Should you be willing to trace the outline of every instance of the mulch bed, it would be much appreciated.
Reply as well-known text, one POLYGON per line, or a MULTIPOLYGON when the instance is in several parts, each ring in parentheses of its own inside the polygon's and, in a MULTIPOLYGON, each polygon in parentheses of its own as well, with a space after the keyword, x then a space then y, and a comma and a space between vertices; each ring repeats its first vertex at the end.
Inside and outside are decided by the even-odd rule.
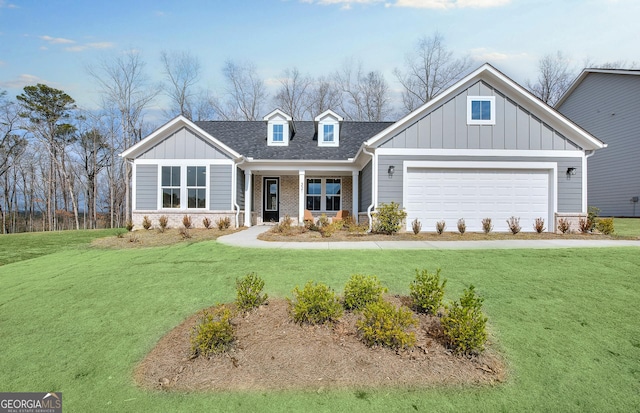
MULTIPOLYGON (((229 352, 209 358, 191 358, 190 334, 198 319, 198 314, 194 315, 168 333, 136 368, 135 379, 142 387, 175 391, 247 391, 293 389, 318 391, 335 388, 424 387, 443 385, 488 385, 505 381, 506 369, 501 358, 488 342, 486 351, 477 357, 456 356, 442 344, 442 331, 437 317, 418 314, 420 325, 415 329, 417 344, 413 349, 396 350, 380 347, 366 347, 357 336, 355 325, 358 315, 347 313, 333 325, 311 326, 294 324, 288 313, 288 303, 282 299, 270 299, 269 303, 243 316, 239 315, 232 320, 236 330, 236 341, 229 352)), ((407 304, 408 297, 389 296, 385 298, 397 305, 407 304)))

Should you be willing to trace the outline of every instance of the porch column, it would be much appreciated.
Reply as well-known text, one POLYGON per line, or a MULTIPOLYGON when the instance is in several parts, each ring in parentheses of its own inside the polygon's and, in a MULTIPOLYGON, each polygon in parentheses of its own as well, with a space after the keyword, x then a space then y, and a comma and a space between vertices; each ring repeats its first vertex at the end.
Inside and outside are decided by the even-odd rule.
POLYGON ((305 171, 300 169, 299 174, 299 192, 298 196, 299 200, 299 213, 298 211, 299 219, 299 224, 302 225, 304 224, 305 201, 305 171))
POLYGON ((245 205, 244 226, 249 227, 251 226, 251 221, 252 199, 252 195, 253 191, 251 183, 252 181, 252 172, 249 170, 245 170, 245 190, 244 197, 245 205))
POLYGON ((352 214, 355 220, 356 224, 358 223, 359 211, 358 212, 359 204, 359 200, 358 196, 359 192, 359 171, 352 171, 352 197, 353 203, 352 210, 352 214))

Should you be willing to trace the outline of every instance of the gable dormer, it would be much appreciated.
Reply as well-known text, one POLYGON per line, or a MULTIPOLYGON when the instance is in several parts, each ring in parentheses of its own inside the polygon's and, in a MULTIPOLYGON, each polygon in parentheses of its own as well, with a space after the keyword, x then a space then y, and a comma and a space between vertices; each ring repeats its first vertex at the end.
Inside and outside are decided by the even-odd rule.
POLYGON ((291 127, 292 117, 288 115, 279 109, 276 109, 263 118, 267 123, 267 127, 268 131, 267 136, 267 142, 268 146, 288 146, 292 128, 291 127))
POLYGON ((315 118, 317 125, 318 146, 325 147, 339 147, 340 128, 340 124, 343 120, 343 118, 331 110, 327 110, 315 118))

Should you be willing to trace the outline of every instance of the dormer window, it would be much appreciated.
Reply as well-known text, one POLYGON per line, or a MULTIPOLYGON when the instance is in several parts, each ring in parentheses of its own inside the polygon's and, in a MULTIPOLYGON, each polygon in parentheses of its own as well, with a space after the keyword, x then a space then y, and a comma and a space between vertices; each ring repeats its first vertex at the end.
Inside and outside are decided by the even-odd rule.
POLYGON ((278 109, 277 109, 264 117, 263 120, 267 121, 267 126, 268 130, 267 135, 267 142, 268 146, 287 146, 289 142, 291 129, 289 124, 292 120, 291 116, 290 116, 278 109))
POLYGON ((343 119, 343 118, 331 110, 327 110, 314 119, 317 123, 318 139, 318 146, 334 147, 339 146, 340 128, 340 123, 343 119))

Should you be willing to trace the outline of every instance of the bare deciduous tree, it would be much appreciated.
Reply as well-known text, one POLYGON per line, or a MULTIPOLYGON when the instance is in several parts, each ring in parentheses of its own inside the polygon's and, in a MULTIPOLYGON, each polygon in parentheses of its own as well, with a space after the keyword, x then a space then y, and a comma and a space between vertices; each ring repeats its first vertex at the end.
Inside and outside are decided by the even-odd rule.
POLYGON ((361 61, 354 65, 354 60, 350 59, 344 63, 340 72, 336 73, 337 82, 342 92, 341 109, 348 119, 358 121, 382 121, 390 112, 388 92, 389 88, 382 74, 376 71, 364 72, 361 61))
POLYGON ((527 88, 536 96, 549 105, 553 106, 570 86, 571 82, 575 76, 574 71, 569 68, 569 60, 561 51, 557 51, 556 54, 547 54, 540 59, 538 63, 538 80, 534 83, 527 81, 527 88))
POLYGON ((274 99, 275 105, 280 108, 288 114, 295 120, 301 120, 309 117, 308 95, 312 83, 310 78, 301 74, 298 69, 294 67, 293 69, 285 69, 280 80, 281 85, 274 99))
POLYGON ((342 99, 342 95, 340 90, 334 82, 324 77, 319 77, 311 86, 307 95, 307 100, 306 104, 309 115, 312 119, 330 108, 334 110, 340 106, 342 99))
MULTIPOLYGON (((96 66, 87 67, 88 72, 97 82, 104 97, 104 103, 105 109, 117 108, 119 116, 121 139, 120 145, 111 145, 112 151, 120 151, 131 146, 142 137, 143 112, 160 91, 158 87, 151 84, 144 70, 145 64, 138 51, 132 50, 109 60, 103 60, 96 66)), ((125 213, 126 219, 130 219, 131 215, 130 194, 130 166, 125 163, 125 213)))
POLYGON ((413 53, 407 54, 404 71, 396 68, 394 74, 403 87, 402 99, 405 110, 410 112, 432 99, 444 90, 463 77, 469 70, 471 62, 468 56, 458 58, 454 57, 453 52, 448 50, 445 45, 443 36, 436 32, 430 37, 424 37, 419 40, 413 53))
POLYGON ((187 52, 173 52, 161 51, 161 60, 163 67, 163 72, 167 81, 164 88, 166 93, 171 99, 170 117, 180 114, 193 121, 195 113, 195 99, 198 92, 193 89, 200 77, 201 67, 198 58, 187 52))
POLYGON ((256 67, 253 63, 249 62, 240 63, 229 60, 225 64, 223 68, 223 73, 227 83, 225 93, 222 99, 213 101, 214 107, 219 117, 225 120, 243 120, 252 121, 260 119, 262 112, 262 107, 265 103, 267 99, 267 94, 264 82, 258 75, 256 67))

